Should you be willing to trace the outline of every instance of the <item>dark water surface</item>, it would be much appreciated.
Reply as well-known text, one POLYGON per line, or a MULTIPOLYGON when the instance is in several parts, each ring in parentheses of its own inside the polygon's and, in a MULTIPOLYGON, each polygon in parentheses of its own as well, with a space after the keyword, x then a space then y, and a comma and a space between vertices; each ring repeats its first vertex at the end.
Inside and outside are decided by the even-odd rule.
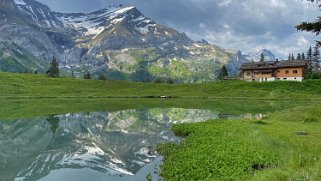
MULTIPOLYGON (((230 115, 229 111, 224 112, 220 109, 164 108, 146 108, 142 109, 134 109, 115 111, 106 111, 75 113, 9 120, 0 120, 0 181, 24 180, 29 181, 61 181, 65 180, 72 181, 91 181, 110 180, 117 181, 124 180, 128 181, 135 180, 146 180, 147 174, 151 173, 153 176, 153 180, 158 180, 159 165, 161 162, 161 157, 157 154, 155 149, 156 145, 165 142, 179 142, 180 138, 175 137, 170 129, 173 124, 189 122, 198 122, 210 119, 260 118, 264 114, 254 113, 247 109, 243 111, 231 111, 236 113, 230 115)), ((255 102, 253 108, 256 108, 255 102)))

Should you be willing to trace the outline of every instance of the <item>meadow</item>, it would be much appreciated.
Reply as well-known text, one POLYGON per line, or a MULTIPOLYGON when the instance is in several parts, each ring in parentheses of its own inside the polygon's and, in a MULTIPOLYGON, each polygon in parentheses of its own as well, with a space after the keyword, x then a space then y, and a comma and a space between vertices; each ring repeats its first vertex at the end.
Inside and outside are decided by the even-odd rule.
POLYGON ((321 134, 320 130, 321 124, 321 106, 300 106, 268 114, 267 118, 259 120, 210 120, 204 123, 184 124, 174 125, 173 130, 175 134, 185 138, 183 142, 179 144, 166 143, 157 148, 164 157, 164 162, 161 175, 167 180, 258 180, 262 181, 297 180, 320 180, 321 176, 321 134))
POLYGON ((44 75, 5 73, 0 73, 0 99, 16 98, 153 98, 163 96, 169 96, 173 98, 223 99, 307 99, 320 99, 321 93, 321 80, 309 80, 302 82, 265 82, 261 83, 255 82, 250 83, 241 81, 226 81, 213 83, 183 84, 173 84, 139 83, 123 81, 99 80, 88 80, 69 78, 48 78, 44 75))

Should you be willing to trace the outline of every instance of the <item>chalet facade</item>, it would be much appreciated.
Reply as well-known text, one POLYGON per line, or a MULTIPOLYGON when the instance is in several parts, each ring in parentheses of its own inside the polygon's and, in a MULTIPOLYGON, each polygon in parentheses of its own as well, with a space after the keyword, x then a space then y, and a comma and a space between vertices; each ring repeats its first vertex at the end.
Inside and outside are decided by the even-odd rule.
POLYGON ((307 65, 307 61, 303 60, 290 60, 286 61, 272 61, 258 62, 246 63, 242 64, 241 69, 241 74, 242 80, 249 81, 256 81, 260 82, 269 81, 274 81, 278 80, 283 81, 302 81, 304 78, 304 69, 305 71, 307 65))

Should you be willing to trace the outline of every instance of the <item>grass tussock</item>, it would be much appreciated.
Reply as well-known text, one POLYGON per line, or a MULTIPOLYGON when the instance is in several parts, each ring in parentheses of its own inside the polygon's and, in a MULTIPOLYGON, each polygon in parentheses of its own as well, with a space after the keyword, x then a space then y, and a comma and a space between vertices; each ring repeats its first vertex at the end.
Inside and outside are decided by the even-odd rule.
POLYGON ((184 141, 180 145, 166 144, 161 145, 157 148, 164 157, 165 162, 162 168, 162 176, 167 180, 265 180, 269 181, 290 180, 317 180, 321 178, 321 132, 319 128, 321 127, 321 116, 320 112, 321 106, 309 106, 290 109, 293 111, 285 110, 276 112, 269 115, 269 117, 259 121, 255 120, 247 120, 229 121, 225 120, 215 121, 209 121, 204 123, 186 124, 175 125, 173 128, 174 133, 180 136, 185 136, 184 141))

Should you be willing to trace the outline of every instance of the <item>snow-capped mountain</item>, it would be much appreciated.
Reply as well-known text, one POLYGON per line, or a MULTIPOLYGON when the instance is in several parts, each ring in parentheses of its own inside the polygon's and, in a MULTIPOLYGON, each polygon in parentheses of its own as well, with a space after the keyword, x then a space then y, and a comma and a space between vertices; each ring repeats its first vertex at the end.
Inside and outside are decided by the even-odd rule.
POLYGON ((251 52, 244 55, 243 55, 247 60, 256 62, 260 61, 261 55, 262 53, 264 56, 265 60, 270 60, 272 61, 277 59, 277 58, 271 51, 266 49, 263 49, 255 52, 251 52))
POLYGON ((191 42, 190 39, 174 30, 157 24, 150 19, 144 16, 133 6, 126 6, 122 5, 109 7, 89 14, 80 13, 64 14, 51 11, 50 8, 34 0, 14 0, 15 3, 20 12, 33 21, 38 27, 50 30, 59 31, 64 33, 69 32, 69 33, 74 32, 78 37, 80 36, 90 38, 85 40, 93 40, 95 39, 104 32, 108 32, 110 34, 116 34, 121 32, 117 32, 118 26, 124 26, 127 31, 131 36, 138 35, 157 34, 163 36, 161 37, 168 40, 176 36, 182 36, 186 42, 191 42))
POLYGON ((96 76, 102 74, 111 79, 122 79, 139 81, 150 80, 160 77, 169 77, 176 81, 190 82, 215 80, 217 71, 220 67, 233 59, 228 53, 220 48, 205 41, 199 42, 193 41, 184 34, 173 29, 159 24, 143 15, 136 7, 123 5, 113 6, 91 13, 62 13, 51 11, 49 7, 34 0, 0 0, 0 61, 0 70, 5 71, 20 72, 31 71, 45 72, 53 55, 59 60, 62 74, 69 75, 72 69, 79 78, 87 71, 96 76))

